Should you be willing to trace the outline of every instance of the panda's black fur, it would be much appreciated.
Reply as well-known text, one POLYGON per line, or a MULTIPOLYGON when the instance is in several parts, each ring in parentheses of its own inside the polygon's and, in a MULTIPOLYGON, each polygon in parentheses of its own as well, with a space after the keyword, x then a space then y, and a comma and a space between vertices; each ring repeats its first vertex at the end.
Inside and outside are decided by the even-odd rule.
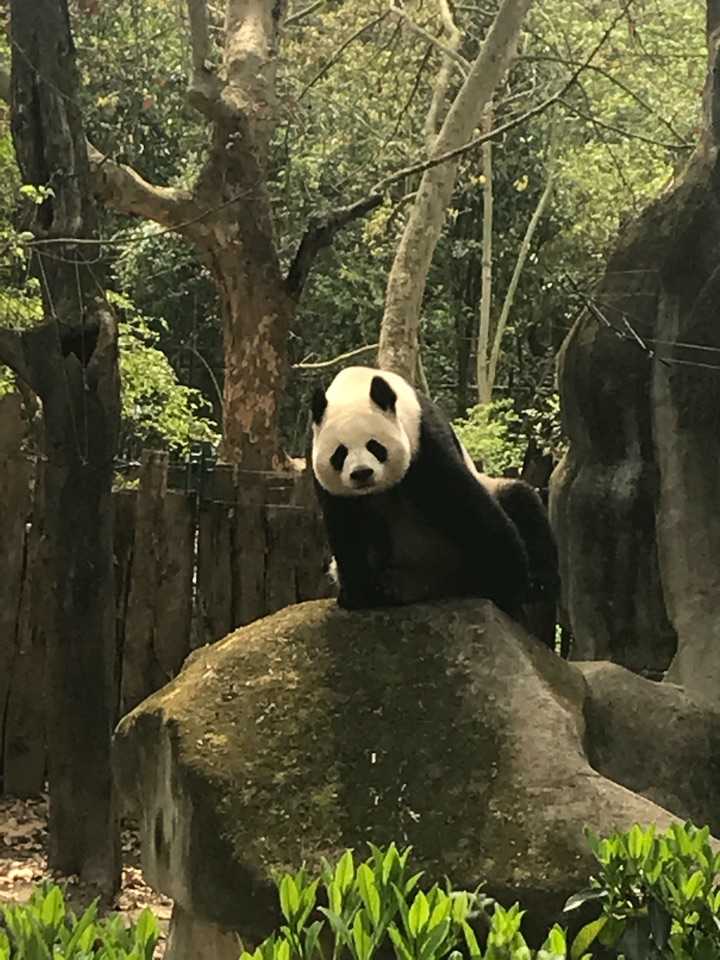
MULTIPOLYGON (((457 597, 485 597, 519 620, 530 589, 529 563, 524 543, 509 515, 469 468, 452 428, 437 406, 405 384, 403 398, 414 397, 419 418, 419 436, 410 443, 412 456, 407 471, 395 485, 376 493, 338 495, 327 490, 318 480, 312 445, 320 438, 329 403, 323 391, 317 392, 313 402, 313 432, 310 455, 316 492, 323 512, 329 543, 337 563, 340 590, 337 603, 348 609, 395 605, 457 597)), ((368 371, 368 386, 380 396, 380 414, 392 418, 395 393, 378 371, 368 371)), ((371 421, 372 413, 358 413, 371 421)), ((342 442, 340 432, 332 441, 342 442)), ((323 460, 322 469, 331 472, 323 460)))

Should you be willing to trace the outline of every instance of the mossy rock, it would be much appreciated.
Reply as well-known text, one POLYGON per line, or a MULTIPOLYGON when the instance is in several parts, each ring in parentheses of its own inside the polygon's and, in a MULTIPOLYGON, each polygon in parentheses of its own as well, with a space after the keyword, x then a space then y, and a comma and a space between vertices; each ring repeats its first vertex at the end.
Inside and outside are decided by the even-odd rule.
POLYGON ((629 828, 634 821, 668 824, 668 812, 593 771, 583 746, 586 683, 579 669, 559 659, 483 600, 348 613, 329 601, 315 601, 288 608, 191 655, 180 676, 139 706, 120 723, 115 740, 116 769, 122 793, 141 813, 144 870, 148 881, 200 921, 239 932, 250 944, 267 935, 279 921, 272 872, 335 858, 348 846, 363 851, 364 842, 413 844, 415 861, 433 880, 449 875, 455 885, 472 887, 485 880, 487 892, 539 911, 544 926, 569 894, 586 883, 591 862, 582 829, 587 825, 600 832, 629 828))

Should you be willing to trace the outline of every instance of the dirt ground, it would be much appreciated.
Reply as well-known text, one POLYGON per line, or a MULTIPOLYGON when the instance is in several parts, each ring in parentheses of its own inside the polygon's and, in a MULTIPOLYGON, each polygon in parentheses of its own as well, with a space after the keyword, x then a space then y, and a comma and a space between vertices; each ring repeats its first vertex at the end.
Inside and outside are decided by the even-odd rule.
MULTIPOLYGON (((22 902, 28 899, 36 885, 45 879, 53 879, 66 885, 66 898, 75 912, 85 907, 94 898, 78 883, 78 878, 53 876, 47 868, 47 797, 23 800, 0 797, 0 902, 22 902)), ((123 858, 122 887, 115 901, 103 912, 116 912, 133 920, 145 906, 149 907, 157 917, 162 932, 155 959, 163 956, 172 901, 154 891, 144 883, 139 865, 139 844, 137 835, 130 824, 122 832, 122 850, 123 858)))

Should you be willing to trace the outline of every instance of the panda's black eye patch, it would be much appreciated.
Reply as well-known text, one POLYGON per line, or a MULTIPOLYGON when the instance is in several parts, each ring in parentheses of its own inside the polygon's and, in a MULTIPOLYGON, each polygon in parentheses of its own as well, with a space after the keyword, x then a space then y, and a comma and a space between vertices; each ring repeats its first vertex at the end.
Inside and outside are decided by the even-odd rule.
POLYGON ((348 451, 347 447, 341 444, 336 449, 330 459, 330 463, 337 472, 341 472, 347 456, 348 455, 348 451))
POLYGON ((384 446, 379 442, 371 438, 366 445, 366 449, 381 463, 385 463, 388 457, 388 452, 385 446, 384 446))

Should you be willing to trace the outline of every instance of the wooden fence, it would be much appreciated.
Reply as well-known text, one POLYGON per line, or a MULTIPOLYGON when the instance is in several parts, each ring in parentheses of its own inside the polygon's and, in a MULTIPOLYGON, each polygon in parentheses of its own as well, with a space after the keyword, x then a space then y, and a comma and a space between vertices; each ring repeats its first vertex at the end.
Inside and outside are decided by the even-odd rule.
MULTIPOLYGON (((250 473, 219 466, 204 481, 200 491, 173 490, 169 484, 167 455, 148 451, 144 456, 137 489, 121 489, 114 493, 117 668, 116 713, 120 716, 176 675, 190 649, 221 638, 236 627, 298 601, 330 595, 330 584, 323 567, 328 555, 321 521, 309 495, 305 475, 250 473)), ((0 750, 0 792, 23 796, 41 791, 45 779, 43 590, 42 559, 42 487, 33 460, 18 455, 13 436, 0 435, 0 750)))

